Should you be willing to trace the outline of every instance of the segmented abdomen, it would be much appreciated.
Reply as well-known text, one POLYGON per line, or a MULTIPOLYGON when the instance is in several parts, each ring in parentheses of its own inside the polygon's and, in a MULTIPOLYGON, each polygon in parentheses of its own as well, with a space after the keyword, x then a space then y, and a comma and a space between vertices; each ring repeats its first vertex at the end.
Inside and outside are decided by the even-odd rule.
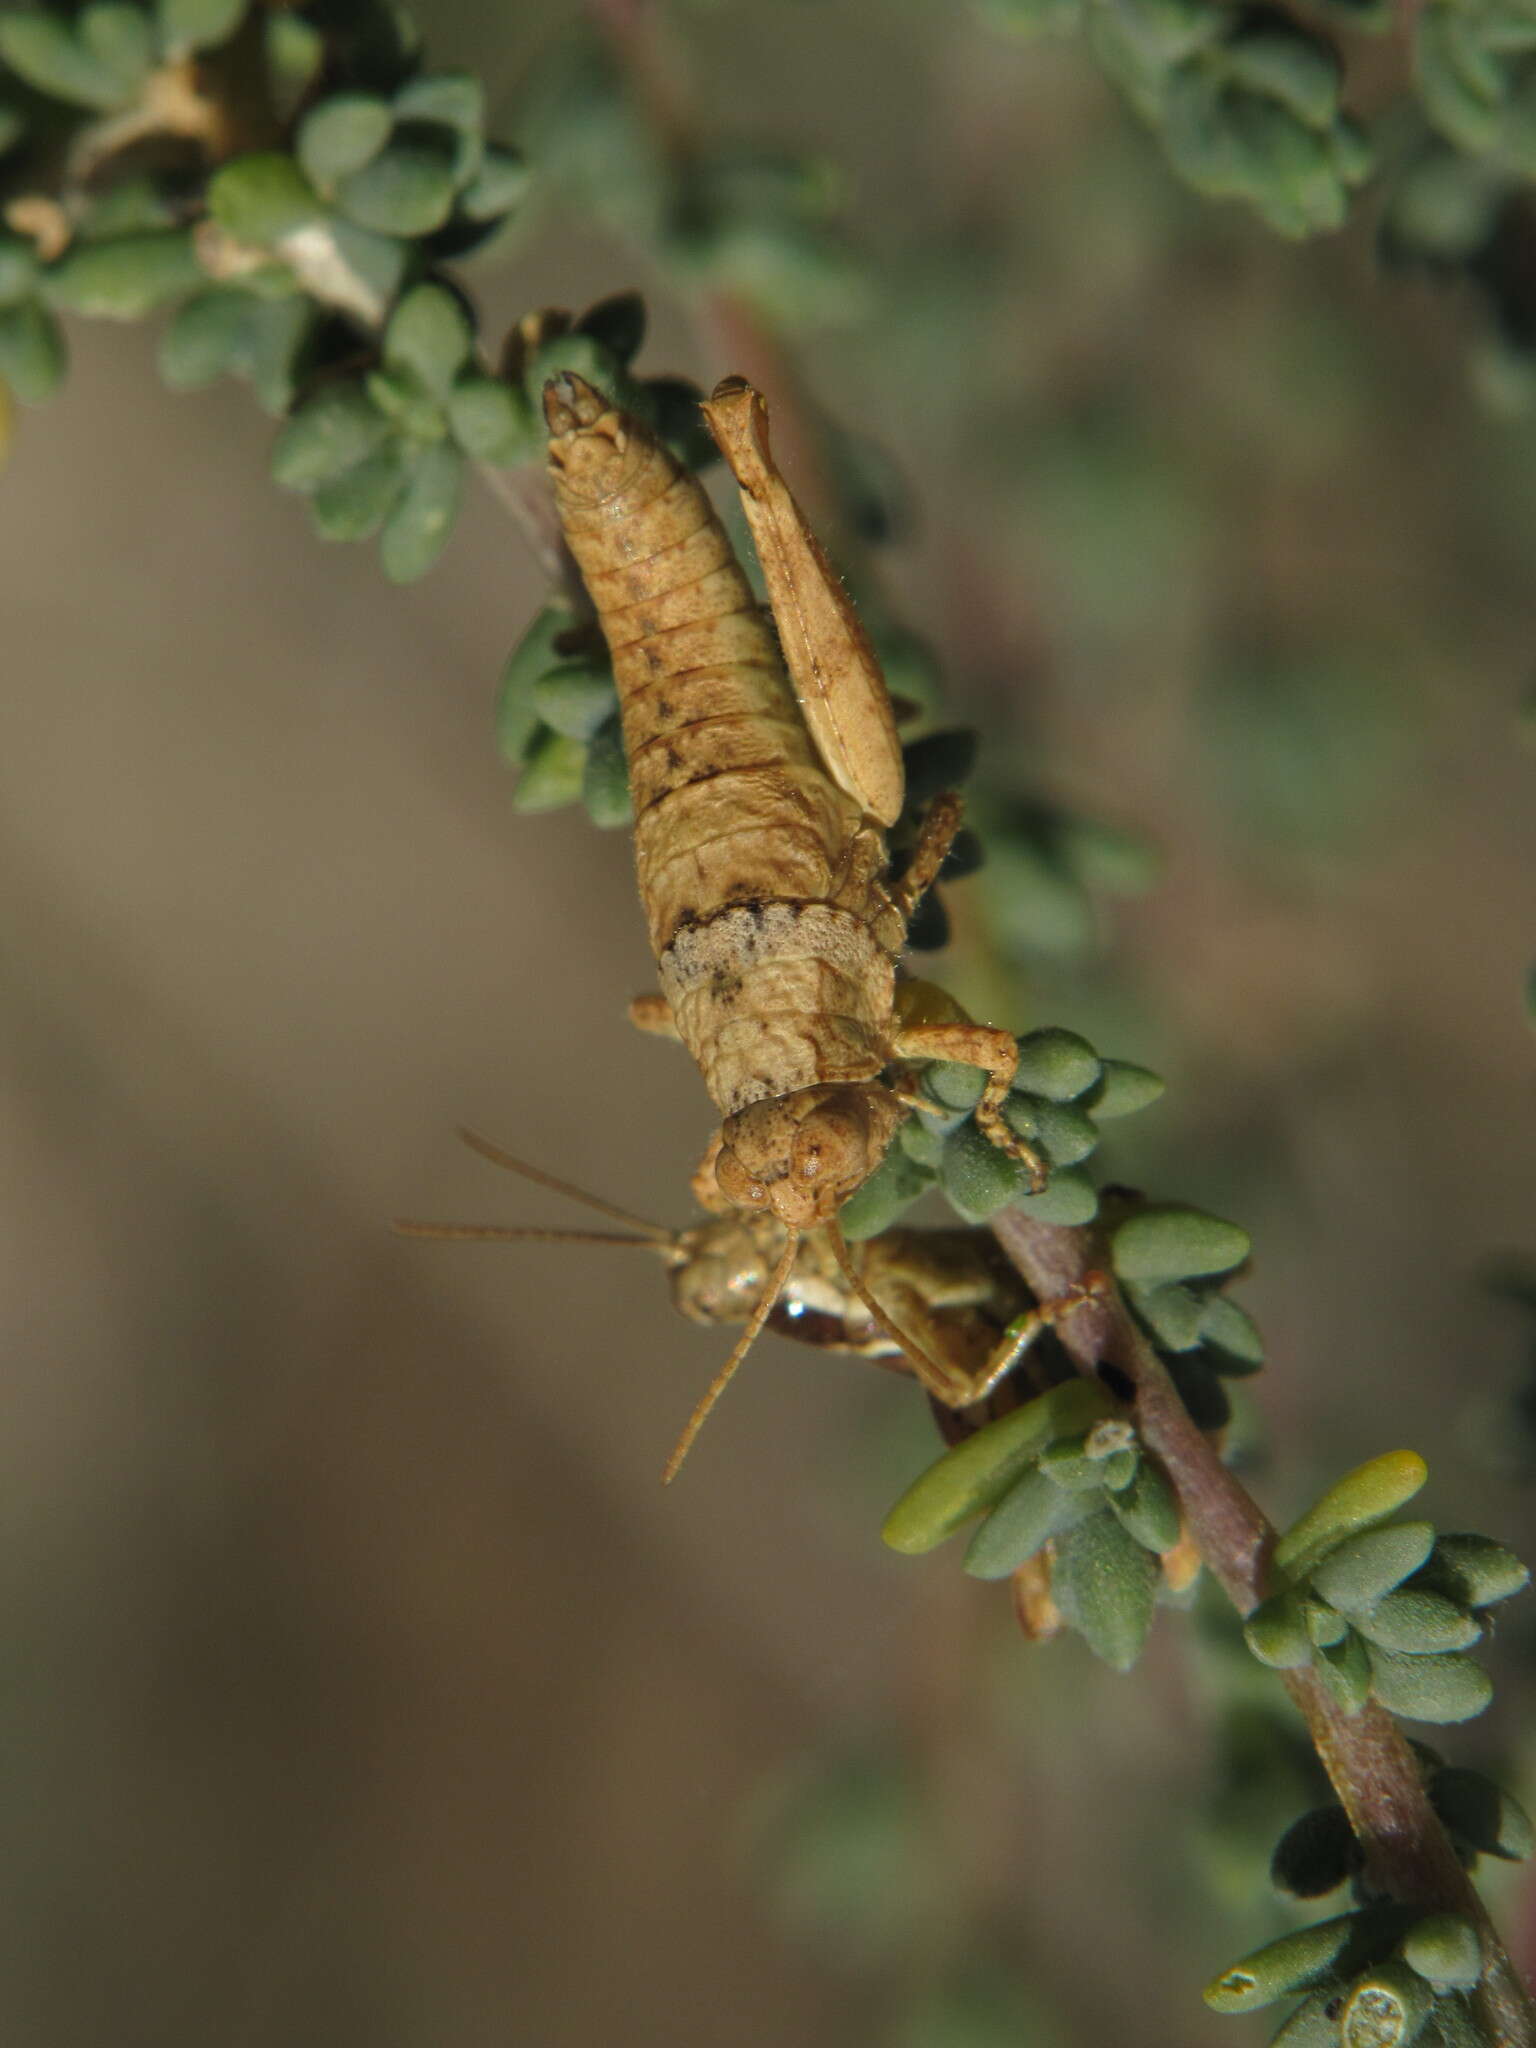
POLYGON ((681 927, 703 922, 727 905, 770 900, 825 901, 833 888, 834 864, 860 824, 859 810, 822 769, 799 711, 773 635, 704 490, 649 435, 605 409, 589 419, 579 409, 574 432, 551 440, 552 470, 563 529, 597 611, 613 658, 633 797, 640 889, 658 959, 681 927))

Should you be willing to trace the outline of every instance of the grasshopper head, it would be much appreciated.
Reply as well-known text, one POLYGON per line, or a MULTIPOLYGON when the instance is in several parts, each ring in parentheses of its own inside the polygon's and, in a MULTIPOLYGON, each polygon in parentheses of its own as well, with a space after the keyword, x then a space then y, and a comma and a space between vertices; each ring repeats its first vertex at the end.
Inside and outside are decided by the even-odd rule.
POLYGON ((756 1103, 725 1120, 715 1171, 721 1193, 731 1202, 748 1211, 770 1212, 791 1229, 801 1230, 829 1221, 844 1201, 875 1171, 906 1112, 894 1095, 876 1082, 820 1085, 756 1103))
POLYGON ((695 1322, 711 1325, 746 1322, 758 1304, 784 1248, 784 1234, 770 1213, 748 1214, 738 1212, 713 1218, 679 1234, 671 1281, 674 1306, 695 1322))

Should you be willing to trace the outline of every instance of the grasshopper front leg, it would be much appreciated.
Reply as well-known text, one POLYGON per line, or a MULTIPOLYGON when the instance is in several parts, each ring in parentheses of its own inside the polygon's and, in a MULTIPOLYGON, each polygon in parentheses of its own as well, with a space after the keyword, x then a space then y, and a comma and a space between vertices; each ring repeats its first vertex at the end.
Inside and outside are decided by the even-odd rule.
POLYGON ((986 1086, 974 1112, 977 1126, 992 1144, 1024 1165, 1030 1174, 1031 1192, 1040 1192, 1047 1183, 1048 1164, 1038 1151, 1015 1133, 1001 1112, 1016 1072, 1018 1053, 1014 1037, 1001 1028, 976 1024, 966 1017, 957 1004, 930 983, 915 980, 897 985, 897 1027, 890 1047, 894 1058, 955 1062, 980 1067, 987 1075, 986 1086))
POLYGON ((627 1012, 630 1022, 640 1031, 681 1042, 674 1016, 665 996, 659 993, 641 994, 631 999, 627 1012))

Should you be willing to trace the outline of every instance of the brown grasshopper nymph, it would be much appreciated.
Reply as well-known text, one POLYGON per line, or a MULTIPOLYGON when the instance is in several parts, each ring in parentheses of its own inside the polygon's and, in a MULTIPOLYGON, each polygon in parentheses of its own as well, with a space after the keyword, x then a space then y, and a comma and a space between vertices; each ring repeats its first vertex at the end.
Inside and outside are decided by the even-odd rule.
MULTIPOLYGON (((878 1286, 882 1304, 899 1315, 905 1332, 916 1336, 943 1381, 918 1373, 940 1410, 961 1414, 989 1400, 1045 1329, 1079 1299, 1039 1306, 987 1230, 976 1227, 922 1228, 895 1226, 851 1251, 864 1291, 852 1289, 846 1271, 819 1234, 798 1235, 791 1273, 780 1283, 775 1278, 790 1233, 771 1213, 720 1209, 681 1231, 658 1225, 525 1163, 469 1130, 461 1138, 484 1158, 626 1226, 623 1232, 397 1220, 399 1234, 443 1240, 504 1243, 539 1241, 639 1248, 661 1259, 669 1271, 674 1306, 690 1320, 713 1327, 752 1324, 766 1307, 768 1328, 799 1343, 867 1359, 903 1374, 915 1374, 909 1349, 867 1305, 866 1294, 878 1286)), ((699 1175, 694 1193, 708 1195, 710 1185, 699 1175)))
POLYGON ((924 1374, 942 1381, 942 1370, 874 1299, 851 1262, 835 1217, 842 1204, 876 1170, 911 1102, 883 1077, 903 1060, 959 1060, 986 1070, 977 1126, 1044 1182, 1044 1161, 1012 1132, 1001 1112, 1017 1059, 1011 1034, 947 1013, 918 1015, 895 969, 913 910, 936 875, 959 825, 959 800, 941 797, 929 812, 911 865, 898 885, 888 884, 885 832, 901 812, 905 782, 894 718, 875 655, 845 593, 771 458, 764 400, 740 379, 726 379, 702 409, 738 484, 768 589, 777 635, 761 610, 704 490, 643 425, 570 373, 546 386, 550 468, 564 535, 581 572, 611 652, 634 802, 637 871, 662 993, 633 1006, 637 1023, 683 1040, 723 1118, 709 1164, 720 1198, 749 1213, 771 1213, 788 1233, 770 1293, 690 1422, 666 1472, 669 1479, 793 1270, 800 1234, 820 1228, 852 1285, 924 1374))

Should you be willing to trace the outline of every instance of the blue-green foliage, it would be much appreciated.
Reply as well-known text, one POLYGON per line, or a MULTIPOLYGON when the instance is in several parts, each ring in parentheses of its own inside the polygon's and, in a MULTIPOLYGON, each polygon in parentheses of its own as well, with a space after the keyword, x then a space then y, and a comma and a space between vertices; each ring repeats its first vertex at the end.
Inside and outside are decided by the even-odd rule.
MULTIPOLYGON (((1277 1889, 1293 1899, 1318 1900, 1348 1884, 1354 1895, 1354 1909, 1283 1936, 1233 1964, 1208 1986, 1205 1999, 1218 2012, 1247 2013, 1302 1995, 1271 2039, 1277 2044, 1402 2043, 1415 2037, 1457 2048, 1483 2039, 1467 1998, 1483 1978, 1480 1932, 1470 1920, 1450 1911, 1425 1914, 1383 1901, 1371 1890, 1365 1858, 1342 1805, 1331 1802, 1306 1812, 1288 1828, 1274 1850, 1270 1876, 1277 1889)), ((1513 1797, 1478 1772, 1447 1766, 1436 1751, 1416 1742, 1412 1747, 1429 1800, 1466 1869, 1474 1870, 1481 1856, 1522 1861, 1536 1845, 1529 1819, 1513 1797)))
POLYGON ((1454 1913, 1416 1914, 1409 1908, 1375 1900, 1351 1912, 1281 1936, 1228 1967, 1205 1989, 1206 2002, 1219 2013, 1245 2014, 1303 1995, 1271 2040, 1281 2048, 1407 2048, 1415 2040, 1458 2048, 1484 2039, 1466 1996, 1482 1978, 1480 1934, 1472 1922, 1454 1913))
POLYGON ((79 10, 0 11, 0 180, 13 230, 0 239, 0 374, 24 402, 40 402, 57 387, 66 359, 57 311, 125 320, 173 306, 161 344, 162 373, 174 388, 195 388, 228 373, 246 379, 267 412, 288 418, 273 458, 279 479, 309 494, 316 528, 326 538, 378 537, 385 572, 403 582, 426 569, 450 533, 468 460, 501 465, 530 459, 539 446, 525 393, 481 364, 472 309, 440 268, 483 242, 522 202, 527 176, 521 158, 484 135, 483 89, 471 75, 425 70, 416 30, 390 0, 318 0, 272 12, 218 0, 103 0, 79 10), (219 59, 238 37, 240 114, 231 116, 219 59))
MULTIPOLYGON (((1140 1654, 1162 1586, 1156 1559, 1179 1543, 1181 1524, 1176 1494, 1161 1466, 1146 1451, 1129 1420, 1113 1414, 1107 1401, 1085 1423, 1074 1415, 1058 1430, 1030 1440, 1027 1461, 1004 1465, 1000 1487, 974 1486, 987 1442, 1008 1445, 1014 1418, 989 1425, 923 1474, 887 1523, 887 1539, 900 1548, 927 1548, 924 1532, 931 1527, 940 1541, 966 1518, 983 1515, 965 1555, 966 1572, 985 1579, 1005 1579, 1050 1545, 1052 1592, 1062 1617, 1113 1668, 1128 1670, 1140 1654), (947 1512, 951 1472, 967 1485, 958 1519, 947 1512), (911 1534, 914 1501, 922 1508, 917 1540, 911 1534), (937 1521, 925 1503, 939 1502, 937 1521)), ((1151 1339, 1200 1426, 1218 1430, 1229 1416, 1221 1378, 1257 1370, 1263 1348, 1249 1317, 1221 1291, 1247 1254, 1246 1234, 1192 1209, 1123 1205, 1105 1217, 1113 1263, 1148 1279, 1121 1279, 1129 1295, 1147 1288, 1182 1288, 1194 1306, 1175 1348, 1148 1322, 1151 1339)), ((1081 1086, 1091 1057, 1100 1073, 1077 1100, 1103 1099, 1107 1067, 1075 1034, 1043 1031, 1021 1041, 1021 1068, 1035 1088, 1081 1086)), ((954 1099, 966 1092, 967 1068, 930 1069, 924 1090, 954 1099)), ((1040 1370, 1065 1372, 1060 1386, 1093 1391, 1094 1382, 1077 1379, 1046 1339, 1040 1370)))
POLYGON ((760 144, 699 136, 686 152, 665 149, 608 43, 580 19, 550 46, 526 83, 515 112, 519 129, 551 195, 565 195, 666 266, 678 286, 690 293, 726 293, 759 307, 778 326, 841 324, 865 311, 870 298, 864 264, 840 225, 840 183, 827 165, 760 144))
POLYGON ((1525 1588, 1530 1574, 1513 1554, 1487 1538, 1457 1534, 1437 1535, 1430 1522, 1386 1520, 1347 1535, 1286 1580, 1249 1618, 1244 1629, 1251 1649, 1261 1662, 1282 1669, 1310 1667, 1344 1712, 1354 1714, 1373 1696, 1392 1712, 1414 1720, 1443 1723, 1465 1720, 1484 1710, 1493 1692, 1487 1673, 1464 1652, 1481 1639, 1491 1609, 1525 1588))
MULTIPOLYGON (((1282 235, 1300 237, 1342 226, 1352 190, 1370 174, 1373 153, 1363 131, 1342 109, 1343 66, 1329 39, 1278 8, 1233 9, 1214 0, 1083 0, 1077 16, 1100 63, 1161 141, 1172 166, 1193 188, 1210 196, 1245 201, 1282 235)), ((1029 34, 1069 26, 1071 11, 1063 0, 988 0, 988 17, 1029 34)))

